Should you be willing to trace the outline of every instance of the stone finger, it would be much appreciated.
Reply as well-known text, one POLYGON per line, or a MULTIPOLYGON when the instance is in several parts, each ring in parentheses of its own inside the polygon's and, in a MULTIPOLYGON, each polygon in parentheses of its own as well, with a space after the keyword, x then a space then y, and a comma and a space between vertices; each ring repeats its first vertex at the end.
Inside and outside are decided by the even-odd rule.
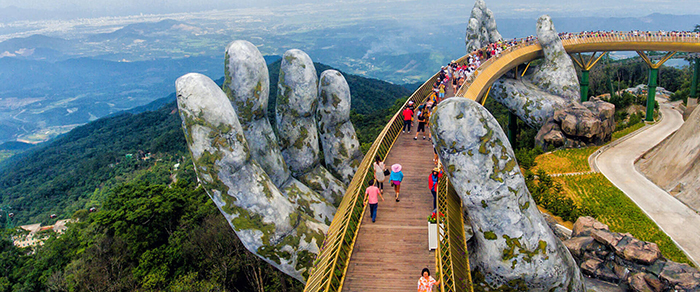
POLYGON ((283 157, 290 169, 293 176, 320 194, 330 202, 339 203, 345 191, 345 187, 341 181, 334 177, 324 168, 320 165, 319 148, 319 137, 314 116, 316 112, 318 101, 318 80, 315 68, 311 59, 307 54, 299 50, 288 50, 284 55, 280 67, 276 105, 276 118, 277 132, 283 157))
POLYGON ((334 175, 342 180, 345 184, 349 184, 361 162, 362 154, 355 129, 350 121, 351 97, 349 86, 341 73, 335 70, 326 70, 321 75, 319 83, 318 96, 319 100, 316 117, 326 168, 334 175))
POLYGON ((285 196, 292 200, 302 211, 322 222, 330 222, 335 212, 335 207, 323 197, 300 182, 292 176, 279 148, 277 138, 268 119, 267 111, 269 94, 269 72, 263 56, 253 44, 247 41, 237 40, 228 45, 226 51, 225 81, 223 88, 231 104, 235 109, 244 132, 253 159, 259 164, 285 196))

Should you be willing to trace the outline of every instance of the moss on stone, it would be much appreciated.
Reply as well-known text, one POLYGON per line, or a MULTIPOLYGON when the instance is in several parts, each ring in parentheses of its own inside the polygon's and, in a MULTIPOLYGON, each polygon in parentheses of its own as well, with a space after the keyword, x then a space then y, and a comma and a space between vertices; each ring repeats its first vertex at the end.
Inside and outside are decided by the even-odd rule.
POLYGON ((336 93, 332 93, 331 95, 332 99, 332 106, 335 108, 337 108, 341 101, 341 100, 337 94, 336 93))
POLYGON ((484 232, 484 238, 488 240, 495 240, 497 239, 497 235, 492 231, 488 231, 484 232))
POLYGON ((506 242, 507 248, 504 249, 502 255, 502 260, 507 261, 519 257, 525 262, 530 263, 535 256, 541 253, 547 259, 546 255, 546 251, 547 243, 541 239, 538 243, 538 246, 532 250, 530 250, 523 246, 520 241, 521 237, 516 238, 512 238, 507 235, 502 235, 506 242))

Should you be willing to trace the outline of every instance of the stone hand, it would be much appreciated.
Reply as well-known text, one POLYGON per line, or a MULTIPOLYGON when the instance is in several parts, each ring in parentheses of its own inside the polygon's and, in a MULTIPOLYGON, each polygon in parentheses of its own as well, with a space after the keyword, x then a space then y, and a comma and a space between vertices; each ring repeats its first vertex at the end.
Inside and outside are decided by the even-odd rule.
POLYGON ((580 100, 580 87, 573 63, 568 56, 549 16, 545 15, 537 20, 537 36, 544 52, 544 60, 540 66, 529 70, 530 74, 518 79, 503 77, 497 80, 493 85, 490 96, 507 107, 521 119, 533 128, 539 128, 553 115, 554 111, 565 107, 580 100))
POLYGON ((551 291, 585 291, 580 273, 570 253, 549 228, 530 195, 510 144, 494 117, 484 108, 476 102, 461 98, 451 98, 439 104, 431 119, 430 125, 437 151, 450 182, 461 199, 474 233, 469 249, 470 261, 476 286, 486 290, 551 291))
POLYGON ((274 130, 268 119, 269 76, 265 60, 256 47, 247 41, 234 41, 227 46, 223 92, 209 77, 194 73, 184 75, 176 81, 178 105, 184 131, 200 182, 228 221, 246 248, 287 274, 303 282, 319 250, 336 209, 362 157, 355 131, 349 120, 351 98, 349 88, 343 76, 335 70, 324 71, 319 82, 313 63, 307 54, 299 50, 290 50, 285 53, 281 63, 275 119, 277 126, 274 130), (319 154, 323 148, 325 168, 319 154))

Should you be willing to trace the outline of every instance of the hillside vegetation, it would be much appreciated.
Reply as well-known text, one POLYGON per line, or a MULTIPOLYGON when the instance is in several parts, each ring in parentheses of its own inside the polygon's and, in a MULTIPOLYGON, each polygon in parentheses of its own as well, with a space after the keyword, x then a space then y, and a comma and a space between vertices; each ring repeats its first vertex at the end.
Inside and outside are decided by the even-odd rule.
MULTIPOLYGON (((51 221, 48 215, 57 214, 59 218, 66 218, 78 210, 101 205, 107 191, 119 184, 133 180, 143 180, 155 173, 169 173, 177 163, 181 163, 188 154, 175 102, 170 102, 156 111, 135 114, 126 113, 98 120, 77 128, 49 143, 0 163, 0 201, 15 213, 15 223, 20 224, 39 222, 47 223, 51 221), (150 159, 146 160, 139 153, 151 153, 150 159)), ((393 112, 397 100, 411 94, 405 88, 382 81, 346 74, 353 98, 352 119, 363 147, 367 149, 393 112)), ((271 84, 277 84, 279 61, 270 65, 271 84)), ((331 68, 322 64, 315 64, 318 71, 331 68)), ((271 86, 271 96, 276 96, 276 86, 271 86)), ((274 98, 270 98, 270 106, 274 107, 274 98)))

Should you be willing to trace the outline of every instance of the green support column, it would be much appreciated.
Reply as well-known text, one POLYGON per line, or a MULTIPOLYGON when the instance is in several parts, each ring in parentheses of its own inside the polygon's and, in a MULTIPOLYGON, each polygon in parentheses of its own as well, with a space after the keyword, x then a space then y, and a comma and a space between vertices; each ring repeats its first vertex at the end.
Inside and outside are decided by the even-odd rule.
POLYGON ((511 147, 515 148, 515 139, 517 138, 518 130, 517 122, 518 118, 514 113, 510 112, 509 111, 508 128, 508 133, 507 133, 509 141, 510 141, 511 147))
POLYGON ((588 101, 589 81, 589 70, 582 70, 581 73, 580 92, 581 98, 581 102, 583 102, 588 101))
POLYGON ((692 98, 697 98, 698 96, 698 79, 700 79, 700 59, 695 59, 694 62, 694 70, 691 83, 689 97, 692 98))
POLYGON ((646 113, 646 121, 653 121, 653 117, 655 102, 655 94, 657 85, 658 73, 658 68, 650 68, 649 75, 648 89, 648 93, 646 113))

